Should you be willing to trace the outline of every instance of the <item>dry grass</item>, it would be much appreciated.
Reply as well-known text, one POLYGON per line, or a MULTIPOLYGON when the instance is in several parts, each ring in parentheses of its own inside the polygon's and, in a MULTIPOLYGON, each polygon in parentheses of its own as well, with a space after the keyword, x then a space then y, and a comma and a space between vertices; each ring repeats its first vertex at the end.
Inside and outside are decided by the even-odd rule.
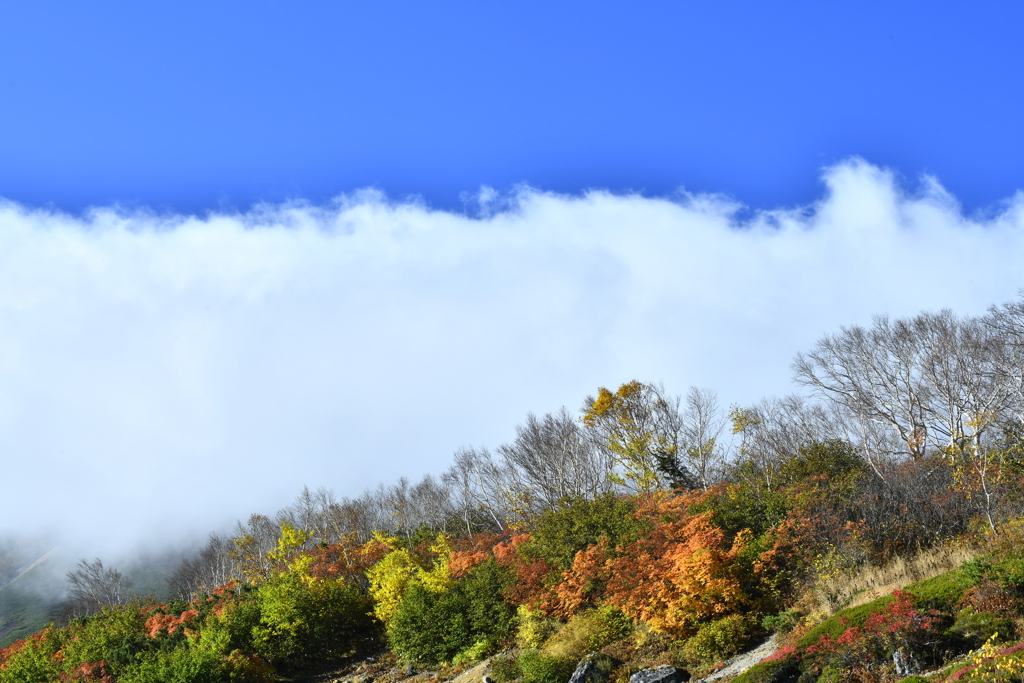
POLYGON ((983 549, 963 542, 947 544, 923 551, 911 557, 900 557, 882 566, 867 565, 826 578, 818 578, 807 601, 814 603, 809 611, 827 618, 840 609, 862 605, 915 582, 931 578, 955 568, 979 555, 983 549))

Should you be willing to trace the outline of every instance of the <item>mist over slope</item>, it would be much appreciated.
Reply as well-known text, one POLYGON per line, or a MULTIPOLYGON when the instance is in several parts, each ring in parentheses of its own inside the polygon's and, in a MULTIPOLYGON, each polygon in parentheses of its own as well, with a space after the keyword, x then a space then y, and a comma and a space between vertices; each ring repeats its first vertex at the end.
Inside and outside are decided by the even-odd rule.
POLYGON ((671 387, 712 386, 726 405, 790 391, 790 360, 825 331, 884 312, 895 315, 947 306, 968 315, 1016 295, 1024 246, 1024 201, 1019 194, 984 215, 966 216, 934 178, 908 186, 890 172, 856 158, 823 171, 823 198, 812 205, 749 213, 736 200, 710 195, 639 196, 596 191, 568 197, 525 187, 506 194, 482 190, 465 213, 437 211, 414 201, 396 202, 372 191, 343 196, 329 205, 287 204, 255 207, 245 214, 170 215, 105 207, 78 217, 9 203, 0 206, 0 448, 14 455, 0 484, 0 521, 26 538, 53 528, 82 548, 79 557, 110 556, 139 542, 183 544, 255 511, 279 510, 307 483, 350 496, 403 474, 413 478, 445 468, 457 447, 506 441, 525 412, 571 407, 598 386, 655 376, 671 387))

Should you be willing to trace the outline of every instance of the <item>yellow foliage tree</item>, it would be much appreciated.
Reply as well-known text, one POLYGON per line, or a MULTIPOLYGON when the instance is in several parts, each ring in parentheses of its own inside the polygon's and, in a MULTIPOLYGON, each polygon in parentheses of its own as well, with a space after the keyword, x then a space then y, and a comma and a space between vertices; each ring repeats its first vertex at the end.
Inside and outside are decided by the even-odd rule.
POLYGON ((628 487, 639 493, 649 493, 659 489, 662 479, 658 467, 658 457, 674 459, 679 451, 681 426, 676 405, 666 397, 661 387, 633 380, 620 386, 614 393, 603 387, 599 388, 597 399, 588 400, 590 405, 582 417, 584 425, 598 434, 605 443, 621 473, 614 473, 610 476, 614 483, 628 487))
POLYGON ((277 545, 274 549, 268 552, 268 558, 277 563, 278 567, 274 573, 278 574, 288 571, 296 572, 304 582, 311 583, 315 580, 308 571, 315 561, 313 556, 302 552, 306 544, 313 535, 313 531, 306 531, 293 527, 288 521, 283 520, 280 525, 280 534, 277 545))
POLYGON ((453 582, 449 566, 452 549, 450 541, 443 533, 438 535, 430 548, 435 557, 432 563, 427 564, 413 556, 397 537, 390 537, 374 532, 374 542, 388 546, 391 550, 378 562, 366 572, 370 584, 369 592, 374 602, 374 614, 383 624, 388 624, 397 612, 406 591, 415 583, 433 592, 444 592, 452 586, 453 582))

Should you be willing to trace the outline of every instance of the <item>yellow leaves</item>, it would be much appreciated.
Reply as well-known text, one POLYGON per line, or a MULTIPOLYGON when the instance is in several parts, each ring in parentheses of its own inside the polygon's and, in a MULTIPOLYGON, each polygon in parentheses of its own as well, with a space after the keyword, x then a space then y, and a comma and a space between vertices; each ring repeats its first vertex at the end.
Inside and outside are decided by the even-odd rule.
POLYGON ((429 551, 435 556, 430 566, 418 559, 406 548, 401 546, 398 537, 387 537, 375 532, 375 540, 392 548, 380 561, 366 572, 370 583, 369 591, 374 603, 374 614, 382 623, 387 624, 397 612, 405 593, 411 585, 418 584, 430 591, 439 593, 448 590, 453 583, 449 567, 452 549, 449 539, 442 533, 437 536, 429 551))
POLYGON ((439 593, 446 591, 453 585, 453 581, 450 570, 450 562, 452 551, 451 543, 445 534, 440 533, 430 547, 431 552, 436 556, 430 569, 420 569, 417 574, 418 581, 429 591, 439 593))
MULTIPOLYGON (((245 533, 233 539, 235 547, 231 554, 238 562, 240 570, 246 581, 254 585, 260 585, 269 578, 287 571, 297 571, 308 584, 314 579, 308 572, 316 560, 312 557, 302 552, 313 533, 296 528, 285 520, 279 524, 278 537, 275 547, 262 551, 268 545, 266 535, 263 542, 253 533, 245 533)), ((256 527, 252 520, 270 522, 265 518, 254 516, 250 523, 250 527, 256 527)))
POLYGON ((310 569, 315 562, 315 557, 302 552, 306 543, 312 538, 314 532, 301 530, 292 526, 285 520, 280 523, 280 535, 276 548, 268 552, 268 557, 287 569, 278 569, 275 573, 279 574, 285 571, 294 572, 306 584, 316 583, 316 578, 310 574, 310 569))
POLYGON ((656 387, 633 380, 624 384, 614 393, 603 387, 599 388, 598 394, 582 417, 582 422, 603 439, 621 473, 611 473, 608 478, 614 483, 631 487, 638 492, 650 492, 658 488, 660 480, 654 453, 658 452, 670 456, 674 456, 677 446, 662 424, 664 409, 668 407, 656 387))
POLYGON ((588 411, 583 415, 583 422, 589 426, 596 422, 597 418, 602 417, 610 413, 617 404, 615 395, 604 387, 600 387, 598 391, 598 396, 588 411))
POLYGON ((280 523, 280 534, 276 548, 268 552, 269 559, 284 563, 294 554, 302 551, 306 543, 313 535, 313 531, 304 531, 294 527, 285 520, 280 523))
POLYGON ((731 430, 733 434, 742 434, 750 427, 759 425, 762 421, 755 411, 737 406, 733 406, 729 412, 728 417, 731 423, 731 430))
POLYGON ((387 624, 397 612, 406 589, 415 578, 418 565, 406 549, 391 551, 379 562, 366 572, 370 583, 369 591, 374 603, 374 614, 383 623, 387 624))

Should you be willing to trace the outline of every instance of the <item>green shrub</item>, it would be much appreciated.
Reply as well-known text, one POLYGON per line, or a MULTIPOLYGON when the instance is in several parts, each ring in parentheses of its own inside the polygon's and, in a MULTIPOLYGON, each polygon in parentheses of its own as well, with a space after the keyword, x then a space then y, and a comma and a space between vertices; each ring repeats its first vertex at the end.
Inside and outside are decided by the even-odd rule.
POLYGON ((633 540, 639 536, 645 525, 633 517, 637 504, 632 500, 618 498, 610 493, 593 500, 566 500, 559 508, 546 512, 539 518, 528 545, 528 552, 543 558, 557 568, 564 570, 571 568, 577 552, 597 543, 602 537, 606 537, 613 548, 633 540))
POLYGON ((576 615, 546 642, 541 651, 546 655, 578 662, 585 655, 598 652, 607 645, 629 636, 633 630, 633 622, 617 608, 610 606, 604 606, 598 609, 582 612, 576 615))
POLYGON ((949 640, 951 644, 959 645, 963 652, 976 649, 997 633, 1001 636, 1000 641, 1005 641, 1012 637, 1015 631, 1015 627, 1012 621, 991 612, 979 612, 967 607, 958 614, 954 623, 944 634, 945 639, 949 640))
POLYGON ((155 643, 144 634, 145 617, 140 610, 141 606, 137 603, 122 607, 105 607, 100 613, 75 622, 66 627, 69 639, 61 651, 66 670, 85 662, 104 660, 115 676, 128 667, 136 663, 142 654, 155 648, 155 643))
POLYGON ((546 615, 538 610, 531 609, 528 605, 519 605, 516 614, 516 641, 519 646, 525 648, 539 648, 561 628, 561 624, 555 619, 546 615))
POLYGON ((1024 554, 1018 551, 1006 553, 990 566, 992 576, 990 577, 1002 586, 1016 588, 1024 585, 1024 554))
POLYGON ((764 630, 770 632, 774 632, 787 633, 793 630, 799 622, 801 615, 799 610, 794 608, 783 611, 776 615, 764 616, 760 624, 764 630))
POLYGON ((508 683, 522 678, 523 674, 518 657, 507 653, 495 657, 491 665, 491 673, 492 677, 496 683, 508 683))
MULTIPOLYGON (((798 448, 797 453, 783 463, 779 473, 779 478, 784 485, 790 485, 815 477, 825 477, 834 489, 839 481, 844 479, 854 481, 863 475, 867 470, 867 465, 851 443, 840 439, 829 439, 798 448)), ((846 488, 853 489, 848 484, 846 488)))
POLYGON ((839 638, 850 626, 861 626, 872 613, 880 611, 895 599, 891 594, 876 599, 866 604, 842 610, 827 619, 810 630, 798 640, 797 645, 802 649, 819 642, 822 636, 826 635, 833 639, 839 638))
POLYGON ((534 649, 524 650, 519 659, 519 667, 522 673, 522 683, 564 683, 568 681, 575 669, 578 660, 544 654, 534 649))
POLYGON ((0 661, 0 683, 47 683, 58 679, 61 669, 60 664, 54 660, 53 656, 60 648, 64 641, 64 630, 46 629, 9 647, 7 657, 0 661))
POLYGON ((759 629, 753 618, 743 615, 732 615, 707 624, 701 627, 696 634, 685 642, 680 649, 680 653, 687 662, 695 666, 707 666, 724 660, 738 653, 759 633, 759 629))
POLYGON ((796 681, 800 673, 795 661, 789 660, 764 662, 753 665, 750 669, 733 679, 732 683, 778 683, 782 681, 796 681))
POLYGON ((482 660, 493 645, 486 640, 479 640, 471 646, 455 655, 452 660, 453 666, 458 666, 475 662, 482 660))
POLYGON ((407 659, 433 665, 450 661, 461 653, 467 656, 481 656, 494 647, 511 639, 514 625, 514 610, 503 598, 503 590, 508 580, 505 571, 492 560, 481 565, 447 591, 435 592, 414 583, 405 593, 397 611, 388 626, 388 638, 394 650, 407 659))
POLYGON ((921 609, 934 609, 947 612, 952 612, 957 602, 962 598, 966 591, 978 583, 958 568, 932 578, 911 584, 905 589, 915 595, 915 604, 921 609))
POLYGON ((219 683, 231 679, 225 658, 217 653, 205 649, 182 646, 169 651, 157 651, 145 657, 140 663, 129 668, 118 680, 122 683, 219 683))
MULTIPOLYGON (((259 609, 259 621, 252 629, 252 642, 255 653, 268 662, 288 668, 300 668, 313 662, 332 661, 351 655, 370 637, 377 631, 376 623, 369 615, 370 606, 367 599, 354 587, 339 581, 306 582, 293 571, 274 578, 260 585, 256 595, 259 609)), ((242 610, 236 616, 241 619, 253 617, 252 611, 242 610)))
POLYGON ((969 580, 975 584, 980 583, 986 576, 991 575, 994 566, 988 561, 980 557, 977 557, 965 562, 959 568, 960 572, 969 580))

